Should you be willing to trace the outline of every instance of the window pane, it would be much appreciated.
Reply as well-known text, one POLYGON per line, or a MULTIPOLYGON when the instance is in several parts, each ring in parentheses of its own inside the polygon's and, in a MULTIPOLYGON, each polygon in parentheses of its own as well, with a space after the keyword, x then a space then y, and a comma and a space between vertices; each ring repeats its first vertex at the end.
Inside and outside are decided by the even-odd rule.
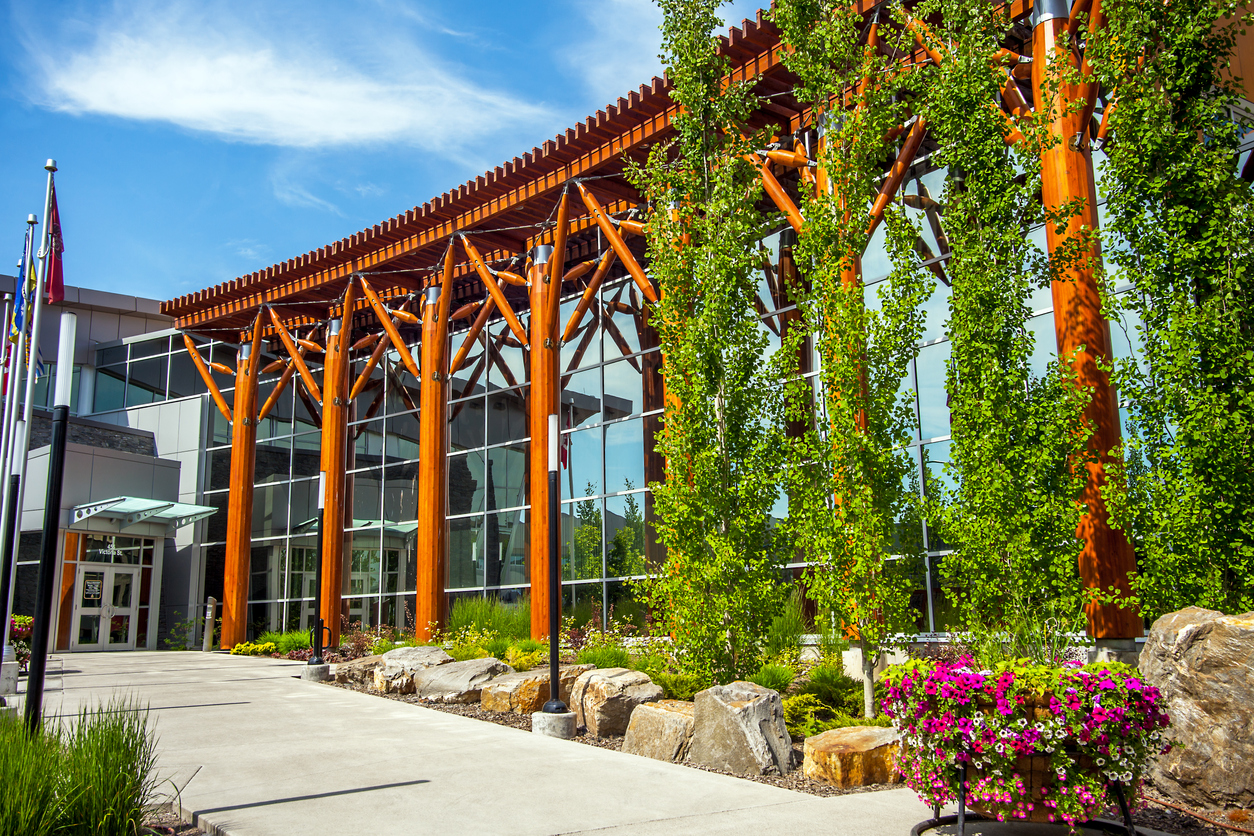
POLYGON ((602 500, 598 498, 588 498, 562 505, 563 526, 563 580, 597 579, 602 577, 602 500))
POLYGON ((638 493, 622 496, 606 498, 605 528, 606 532, 606 577, 624 577, 644 574, 646 570, 645 555, 645 531, 643 514, 646 494, 638 493))
POLYGON ((528 584, 528 530, 525 511, 520 509, 487 516, 485 538, 486 576, 485 580, 488 587, 528 584))
POLYGON ((382 468, 373 468, 367 471, 358 472, 349 477, 352 481, 352 516, 354 526, 375 523, 381 519, 382 468))
POLYGON ((634 367, 633 363, 639 364, 639 358, 630 361, 626 360, 608 364, 604 368, 605 394, 604 408, 606 421, 634 414, 639 414, 642 410, 643 401, 641 372, 634 367))
POLYGON ((449 405, 449 450, 464 450, 484 446, 485 432, 485 399, 477 397, 449 405))
POLYGON ((483 581, 484 547, 484 518, 479 516, 449 520, 447 587, 451 589, 482 586, 483 581))
POLYGON ((103 412, 121 409, 124 405, 125 366, 110 366, 98 368, 96 372, 96 378, 93 408, 93 412, 103 412))
POLYGON ((486 485, 484 455, 481 450, 465 454, 448 456, 448 512, 450 516, 483 511, 486 485))
POLYGON ((645 483, 644 470, 644 424, 641 418, 606 426, 605 456, 606 460, 606 491, 613 493, 644 487, 645 483))
POLYGON ((169 336, 134 342, 130 344, 131 357, 132 361, 141 358, 169 353, 170 340, 169 336))
POLYGON ((573 374, 568 378, 561 392, 561 425, 564 430, 601 423, 601 369, 593 369, 573 374))
POLYGON ((127 406, 147 404, 164 400, 166 389, 167 357, 163 356, 130 363, 130 377, 128 381, 126 401, 127 406))
POLYGON ((489 468, 486 477, 490 489, 486 499, 491 503, 486 510, 492 510, 527 505, 526 486, 526 472, 528 443, 521 444, 494 448, 488 451, 489 468))
POLYGON ((947 366, 950 354, 950 343, 945 342, 922 348, 916 361, 921 431, 921 438, 925 439, 948 435, 950 431, 949 419, 950 411, 945 387, 947 366))
POLYGON ((195 366, 191 357, 184 351, 176 351, 170 358, 169 397, 176 398, 197 395, 207 392, 207 388, 201 375, 195 366))
POLYGON ((418 462, 386 464, 383 503, 383 519, 395 522, 411 521, 417 517, 417 496, 419 485, 419 467, 418 462))
MULTIPOLYGON (((289 480, 290 448, 290 438, 279 438, 259 442, 256 446, 254 477, 254 483, 285 481, 289 480)), ((226 485, 219 485, 215 483, 215 487, 226 487, 226 485)))
POLYGON ((589 494, 597 495, 602 493, 602 429, 598 427, 563 434, 566 461, 559 478, 563 485, 563 495, 565 499, 581 498, 589 494))
POLYGON ((287 484, 269 484, 254 487, 252 526, 252 534, 255 538, 281 535, 287 533, 289 504, 287 484))
POLYGON ((527 438, 529 434, 526 406, 523 399, 526 389, 489 393, 487 400, 487 443, 490 445, 527 438))
POLYGON ((607 361, 628 354, 640 351, 639 329, 642 324, 640 317, 640 298, 633 281, 626 280, 611 288, 603 288, 601 292, 603 305, 602 314, 605 318, 602 323, 604 356, 607 361))

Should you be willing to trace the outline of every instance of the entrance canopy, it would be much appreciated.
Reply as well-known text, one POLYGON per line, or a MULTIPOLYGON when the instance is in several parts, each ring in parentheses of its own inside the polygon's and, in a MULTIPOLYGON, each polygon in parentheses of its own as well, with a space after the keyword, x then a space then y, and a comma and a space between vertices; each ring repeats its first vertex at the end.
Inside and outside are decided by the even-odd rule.
POLYGON ((123 531, 143 523, 167 526, 167 534, 179 528, 210 516, 218 510, 214 507, 194 504, 123 496, 79 505, 71 509, 71 528, 80 529, 86 528, 94 522, 107 520, 115 525, 117 531, 123 531))

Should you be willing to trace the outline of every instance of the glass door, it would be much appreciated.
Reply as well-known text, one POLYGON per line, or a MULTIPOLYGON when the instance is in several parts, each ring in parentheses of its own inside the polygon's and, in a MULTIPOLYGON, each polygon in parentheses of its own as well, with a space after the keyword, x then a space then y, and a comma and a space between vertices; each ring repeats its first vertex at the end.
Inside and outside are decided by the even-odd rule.
POLYGON ((71 641, 71 650, 132 650, 135 646, 137 623, 139 567, 80 564, 78 571, 78 594, 75 600, 71 641))

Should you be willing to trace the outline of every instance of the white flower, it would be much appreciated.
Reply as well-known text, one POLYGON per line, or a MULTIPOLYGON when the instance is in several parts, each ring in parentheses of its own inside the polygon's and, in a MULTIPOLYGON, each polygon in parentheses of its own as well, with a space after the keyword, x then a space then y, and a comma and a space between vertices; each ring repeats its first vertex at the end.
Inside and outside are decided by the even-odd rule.
POLYGON ((1097 758, 1096 757, 1095 762, 1097 766, 1101 766, 1105 765, 1105 759, 1103 758, 1097 758))

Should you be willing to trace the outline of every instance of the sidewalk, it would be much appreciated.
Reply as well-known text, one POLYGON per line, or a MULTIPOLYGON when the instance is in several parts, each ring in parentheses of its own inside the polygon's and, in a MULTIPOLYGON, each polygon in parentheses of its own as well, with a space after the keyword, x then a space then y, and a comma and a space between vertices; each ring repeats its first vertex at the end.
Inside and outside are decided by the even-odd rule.
POLYGON ((668 834, 763 834, 777 832, 904 836, 931 813, 908 789, 823 798, 580 744, 552 739, 472 719, 298 679, 300 663, 193 652, 62 654, 59 678, 49 677, 46 712, 68 714, 118 693, 130 694, 151 706, 158 734, 165 791, 180 787, 179 804, 208 832, 232 836, 444 834, 668 834))

